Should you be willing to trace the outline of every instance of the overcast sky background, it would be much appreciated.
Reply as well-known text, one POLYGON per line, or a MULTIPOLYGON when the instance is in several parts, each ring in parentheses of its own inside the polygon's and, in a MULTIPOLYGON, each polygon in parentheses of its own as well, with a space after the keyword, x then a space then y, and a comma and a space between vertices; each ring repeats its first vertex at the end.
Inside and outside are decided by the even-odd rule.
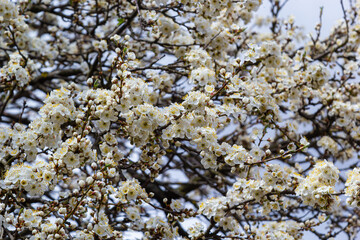
MULTIPOLYGON (((323 25, 321 33, 324 34, 328 34, 333 26, 337 20, 343 18, 342 8, 341 10, 340 0, 289 0, 285 6, 280 13, 280 17, 286 17, 290 15, 295 15, 295 23, 300 26, 304 26, 304 29, 306 33, 314 32, 314 27, 319 21, 319 17, 320 7, 324 6, 323 13, 323 25)), ((257 12, 259 15, 268 16, 270 12, 270 5, 268 0, 263 0, 263 3, 257 12)), ((348 0, 344 0, 345 7, 349 7, 348 0)))

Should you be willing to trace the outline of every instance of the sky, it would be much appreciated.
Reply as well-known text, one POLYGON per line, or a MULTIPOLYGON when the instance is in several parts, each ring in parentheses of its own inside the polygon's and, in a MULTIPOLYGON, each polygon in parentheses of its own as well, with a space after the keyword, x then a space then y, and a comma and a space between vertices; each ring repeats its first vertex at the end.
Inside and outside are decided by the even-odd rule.
MULTIPOLYGON (((322 16, 323 25, 321 33, 326 34, 330 32, 331 28, 336 22, 339 18, 340 20, 343 16, 342 9, 341 10, 340 0, 289 0, 285 6, 280 13, 280 17, 286 17, 290 15, 295 15, 295 22, 297 25, 304 26, 305 33, 314 32, 314 27, 319 21, 319 17, 320 7, 324 6, 323 13, 323 18, 322 16)), ((257 13, 264 16, 269 15, 270 4, 268 0, 263 0, 263 3, 259 9, 257 13)), ((345 7, 349 6, 348 0, 344 0, 345 7)))

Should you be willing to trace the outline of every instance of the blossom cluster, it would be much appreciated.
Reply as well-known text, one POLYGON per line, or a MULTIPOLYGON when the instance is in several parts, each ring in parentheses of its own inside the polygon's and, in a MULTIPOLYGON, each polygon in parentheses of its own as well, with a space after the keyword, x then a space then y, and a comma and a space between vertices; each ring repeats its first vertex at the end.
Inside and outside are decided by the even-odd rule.
POLYGON ((5 82, 16 82, 19 87, 23 87, 27 85, 29 83, 30 79, 29 68, 30 64, 25 68, 21 65, 23 65, 23 60, 22 56, 17 53, 11 54, 10 59, 10 60, 7 65, 1 68, 1 75, 0 77, 5 78, 6 78, 5 82))
POLYGON ((308 175, 304 180, 300 182, 299 186, 295 190, 296 194, 302 198, 304 204, 312 206, 316 206, 323 210, 332 210, 337 208, 339 204, 340 200, 338 196, 336 196, 335 185, 339 178, 339 170, 335 167, 333 163, 323 160, 325 161, 318 161, 308 175))
POLYGON ((51 164, 48 164, 44 161, 39 161, 33 166, 22 164, 12 166, 11 169, 6 172, 4 180, 0 181, 2 188, 8 189, 15 189, 24 190, 32 196, 41 196, 46 191, 50 188, 54 188, 57 183, 57 179, 54 172, 51 170, 55 167, 51 164))
POLYGON ((350 206, 357 207, 359 204, 360 189, 359 185, 360 177, 360 169, 358 168, 356 168, 354 169, 348 173, 348 177, 347 180, 345 184, 346 188, 345 191, 345 195, 348 196, 347 201, 347 202, 350 206))

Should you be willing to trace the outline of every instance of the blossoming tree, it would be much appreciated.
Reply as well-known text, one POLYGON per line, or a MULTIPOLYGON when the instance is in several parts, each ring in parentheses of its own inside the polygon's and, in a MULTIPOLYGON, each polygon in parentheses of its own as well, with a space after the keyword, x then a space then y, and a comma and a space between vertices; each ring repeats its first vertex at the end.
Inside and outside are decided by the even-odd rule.
POLYGON ((306 36, 293 18, 281 19, 278 14, 288 0, 270 0, 271 12, 269 18, 255 18, 255 12, 261 4, 261 0, 180 0, 55 0, 0 0, 0 239, 273 239, 355 239, 360 223, 360 166, 359 162, 360 140, 360 85, 357 77, 360 60, 360 1, 341 2, 343 17, 332 29, 328 36, 320 36, 322 11, 320 9, 320 22, 312 35, 306 36))

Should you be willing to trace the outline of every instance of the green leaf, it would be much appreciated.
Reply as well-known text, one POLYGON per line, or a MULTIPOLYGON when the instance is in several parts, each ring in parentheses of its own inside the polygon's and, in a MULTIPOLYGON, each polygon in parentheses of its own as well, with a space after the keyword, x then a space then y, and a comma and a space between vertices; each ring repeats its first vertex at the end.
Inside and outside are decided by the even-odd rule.
POLYGON ((99 79, 96 79, 94 83, 94 88, 95 88, 99 87, 100 83, 99 79))
POLYGON ((122 18, 118 18, 118 26, 122 24, 125 20, 122 18))

